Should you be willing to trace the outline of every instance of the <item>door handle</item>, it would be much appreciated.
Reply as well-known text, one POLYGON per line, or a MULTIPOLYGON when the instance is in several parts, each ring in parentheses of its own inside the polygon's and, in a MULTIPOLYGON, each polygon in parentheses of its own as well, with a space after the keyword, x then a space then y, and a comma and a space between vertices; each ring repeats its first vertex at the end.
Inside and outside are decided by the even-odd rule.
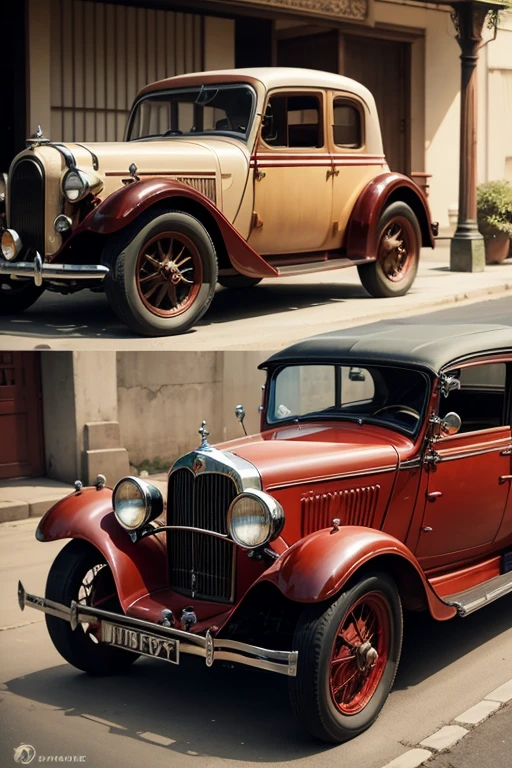
POLYGON ((500 454, 501 456, 505 456, 512 455, 512 446, 508 446, 508 447, 501 451, 500 454))
POLYGON ((428 501, 431 503, 435 502, 438 498, 442 497, 443 493, 440 491, 435 491, 431 492, 428 492, 426 496, 428 501))
POLYGON ((499 484, 503 484, 508 481, 512 480, 512 475, 504 475, 499 477, 499 484))

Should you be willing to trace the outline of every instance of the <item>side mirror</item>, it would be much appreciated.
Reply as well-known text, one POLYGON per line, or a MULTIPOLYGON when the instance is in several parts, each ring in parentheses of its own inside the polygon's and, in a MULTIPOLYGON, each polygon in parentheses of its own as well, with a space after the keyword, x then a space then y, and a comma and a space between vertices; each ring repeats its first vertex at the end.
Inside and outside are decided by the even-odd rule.
POLYGON ((441 434, 449 436, 454 435, 458 433, 460 429, 462 424, 460 416, 454 412, 449 412, 441 421, 440 425, 441 427, 441 434))
POLYGON ((244 423, 246 413, 243 405, 240 404, 235 407, 235 415, 237 419, 241 424, 243 428, 245 436, 247 433, 244 423))
POLYGON ((366 380, 366 376, 364 372, 359 368, 355 367, 351 367, 349 370, 349 380, 352 381, 363 382, 366 380))

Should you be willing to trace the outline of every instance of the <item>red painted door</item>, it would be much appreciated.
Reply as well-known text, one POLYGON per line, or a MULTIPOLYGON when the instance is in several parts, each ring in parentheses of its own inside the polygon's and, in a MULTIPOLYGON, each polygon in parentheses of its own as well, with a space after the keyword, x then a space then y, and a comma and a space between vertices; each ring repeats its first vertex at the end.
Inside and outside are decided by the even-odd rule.
POLYGON ((40 371, 40 362, 38 353, 0 352, 0 479, 20 477, 38 476, 44 474, 44 460, 40 371))

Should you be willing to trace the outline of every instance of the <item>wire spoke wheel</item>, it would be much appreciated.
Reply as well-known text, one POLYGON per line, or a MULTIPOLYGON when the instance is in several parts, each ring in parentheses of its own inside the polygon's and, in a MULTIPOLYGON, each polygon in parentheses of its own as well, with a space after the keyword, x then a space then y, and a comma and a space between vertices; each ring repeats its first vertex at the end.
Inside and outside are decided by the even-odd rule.
POLYGON ((336 636, 331 656, 330 669, 330 689, 334 704, 341 713, 350 715, 362 711, 377 689, 387 663, 390 631, 390 615, 387 601, 379 592, 366 595, 354 604, 341 623, 336 636))
POLYGON ((412 224, 405 217, 397 216, 390 221, 382 233, 378 244, 377 257, 386 278, 394 283, 398 283, 406 279, 408 273, 418 256, 414 231, 412 224))
POLYGON ((136 267, 137 288, 141 301, 149 311, 161 317, 168 318, 177 316, 189 309, 197 297, 203 280, 202 262, 196 245, 185 234, 176 232, 163 232, 149 240, 140 251, 136 267))

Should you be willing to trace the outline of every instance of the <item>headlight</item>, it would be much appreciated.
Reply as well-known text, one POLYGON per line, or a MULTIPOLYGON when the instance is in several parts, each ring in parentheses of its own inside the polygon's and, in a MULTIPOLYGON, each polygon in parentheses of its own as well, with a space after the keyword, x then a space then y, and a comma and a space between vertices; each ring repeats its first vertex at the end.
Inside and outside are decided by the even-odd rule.
POLYGON ((159 516, 163 510, 163 500, 162 495, 156 487, 138 478, 129 476, 122 479, 118 482, 113 491, 113 504, 116 517, 121 526, 129 530, 134 530, 142 527, 159 516))
POLYGON ((22 242, 16 231, 12 229, 7 229, 3 231, 1 238, 1 250, 4 257, 7 261, 11 261, 15 259, 22 249, 22 242))
POLYGON ((228 512, 228 527, 230 535, 237 544, 246 549, 254 549, 265 545, 278 536, 284 526, 284 512, 282 506, 271 496, 261 491, 253 489, 248 489, 233 501, 228 512))
POLYGON ((3 173, 4 174, 0 174, 0 204, 5 203, 7 191, 7 186, 8 178, 7 174, 3 173))
POLYGON ((73 203, 81 200, 89 194, 95 194, 101 190, 103 184, 100 178, 92 174, 85 173, 85 172, 75 168, 68 171, 65 175, 62 181, 62 191, 68 200, 73 203))

